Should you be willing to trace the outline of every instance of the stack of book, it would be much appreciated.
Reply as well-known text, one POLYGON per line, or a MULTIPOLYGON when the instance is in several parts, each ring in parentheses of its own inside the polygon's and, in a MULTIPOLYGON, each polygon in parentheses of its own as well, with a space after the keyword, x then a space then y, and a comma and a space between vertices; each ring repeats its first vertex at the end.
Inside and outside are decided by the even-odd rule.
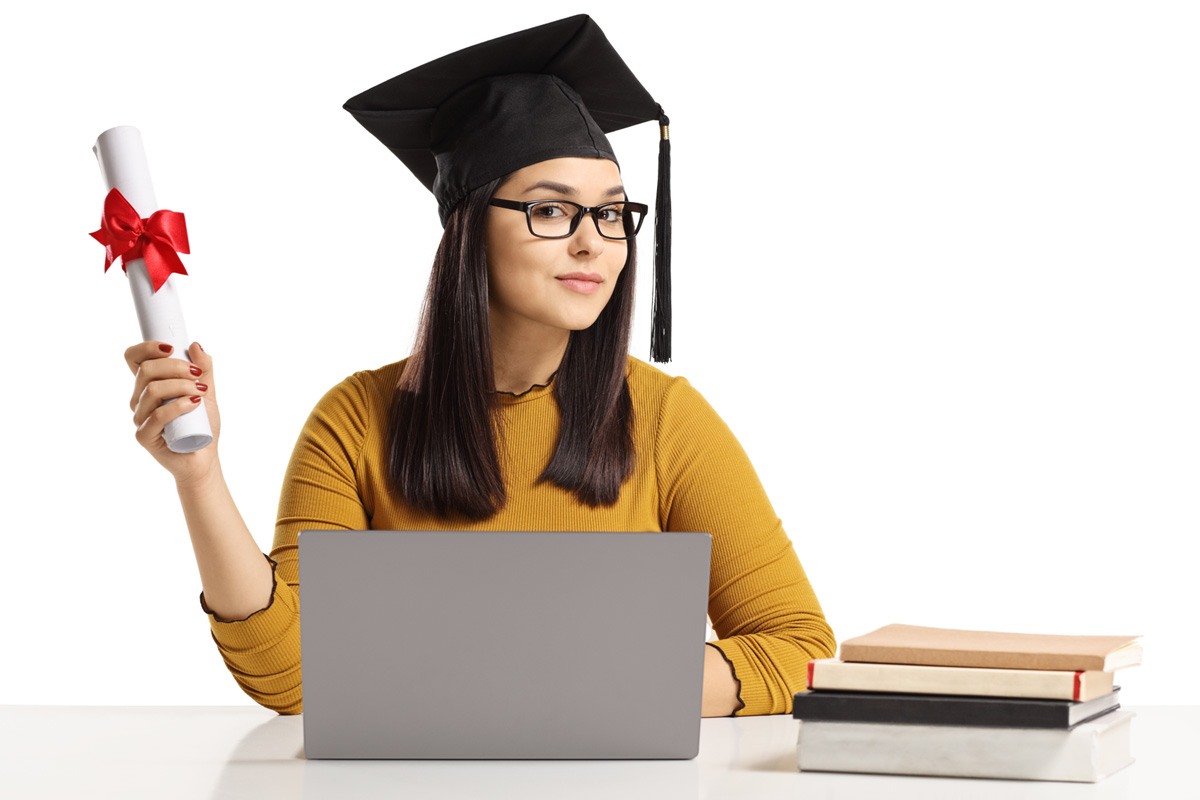
POLYGON ((1135 636, 1065 636, 954 630, 890 624, 869 634, 843 642, 840 659, 821 659, 808 664, 808 690, 794 695, 793 716, 800 721, 797 764, 801 770, 1094 782, 1130 764, 1130 711, 1120 710, 1112 671, 1140 663, 1142 649, 1135 636))

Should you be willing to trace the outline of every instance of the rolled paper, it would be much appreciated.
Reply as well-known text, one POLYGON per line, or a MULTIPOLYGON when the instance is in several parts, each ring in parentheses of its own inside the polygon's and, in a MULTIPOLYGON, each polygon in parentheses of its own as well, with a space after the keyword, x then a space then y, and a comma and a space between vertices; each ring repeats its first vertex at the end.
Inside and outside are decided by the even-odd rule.
MULTIPOLYGON (((177 282, 165 274, 157 291, 147 269, 145 256, 150 248, 136 247, 127 254, 139 253, 142 257, 130 258, 122 257, 122 265, 128 277, 143 341, 163 341, 173 346, 173 357, 186 362, 189 344, 180 303, 177 282)), ((158 210, 140 132, 132 126, 119 126, 105 131, 97 138, 93 151, 98 160, 103 179, 109 192, 115 188, 133 210, 139 222, 149 223, 158 210)), ((178 453, 195 452, 209 445, 213 439, 203 398, 197 408, 171 421, 165 426, 163 437, 168 449, 178 453)), ((114 255, 113 243, 104 242, 109 249, 106 270, 114 255)), ((183 252, 187 252, 186 232, 183 234, 183 252)), ((105 215, 108 219, 109 205, 106 201, 105 215)), ((154 247, 162 251, 161 240, 154 247)))

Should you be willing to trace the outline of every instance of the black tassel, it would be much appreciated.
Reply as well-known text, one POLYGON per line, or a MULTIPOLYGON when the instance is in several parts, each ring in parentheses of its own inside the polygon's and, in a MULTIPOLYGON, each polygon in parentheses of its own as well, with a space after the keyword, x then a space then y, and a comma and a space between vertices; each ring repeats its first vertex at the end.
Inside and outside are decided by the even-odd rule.
POLYGON ((671 301, 671 216, 669 120, 659 105, 660 140, 655 217, 655 236, 653 308, 651 351, 651 360, 661 363, 671 361, 671 326, 672 322, 671 301))

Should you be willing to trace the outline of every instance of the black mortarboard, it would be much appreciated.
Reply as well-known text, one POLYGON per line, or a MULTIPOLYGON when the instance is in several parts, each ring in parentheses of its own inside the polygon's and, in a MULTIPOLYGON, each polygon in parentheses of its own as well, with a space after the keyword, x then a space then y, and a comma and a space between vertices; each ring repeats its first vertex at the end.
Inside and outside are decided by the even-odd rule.
POLYGON ((670 250, 671 246, 670 157, 667 118, 589 16, 577 15, 468 47, 398 75, 348 100, 343 107, 397 156, 436 197, 443 226, 454 207, 473 189, 521 168, 548 159, 569 156, 596 157, 617 160, 604 134, 646 121, 657 120, 661 128, 655 229, 655 278, 651 358, 659 362, 671 360, 670 250))

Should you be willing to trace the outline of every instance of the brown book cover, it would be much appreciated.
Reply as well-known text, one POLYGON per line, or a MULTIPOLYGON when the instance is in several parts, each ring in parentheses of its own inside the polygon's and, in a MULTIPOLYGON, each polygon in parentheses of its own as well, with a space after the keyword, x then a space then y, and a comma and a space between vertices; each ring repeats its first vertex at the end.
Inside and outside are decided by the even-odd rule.
POLYGON ((892 624, 842 643, 840 656, 843 661, 966 667, 1053 670, 1111 670, 1141 663, 1141 647, 1137 636, 1101 636, 1057 635, 959 630, 892 624))

